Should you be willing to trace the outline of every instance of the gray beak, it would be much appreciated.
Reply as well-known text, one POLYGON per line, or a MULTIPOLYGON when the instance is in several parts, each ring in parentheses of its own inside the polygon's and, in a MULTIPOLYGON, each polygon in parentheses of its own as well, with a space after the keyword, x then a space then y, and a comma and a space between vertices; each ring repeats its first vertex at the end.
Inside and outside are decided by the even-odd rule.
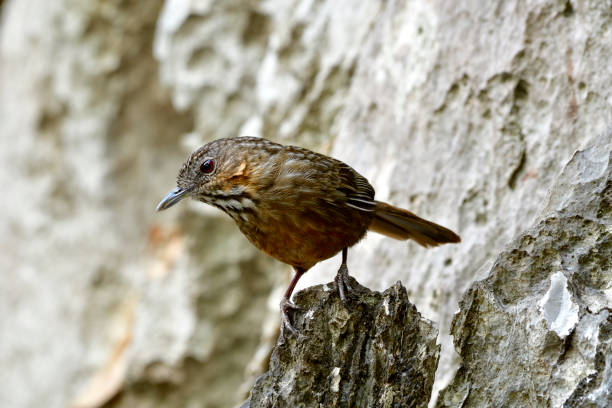
POLYGON ((184 189, 178 187, 173 190, 166 196, 163 198, 157 206, 156 211, 161 211, 171 207, 177 203, 182 199, 188 195, 192 190, 192 188, 184 189))

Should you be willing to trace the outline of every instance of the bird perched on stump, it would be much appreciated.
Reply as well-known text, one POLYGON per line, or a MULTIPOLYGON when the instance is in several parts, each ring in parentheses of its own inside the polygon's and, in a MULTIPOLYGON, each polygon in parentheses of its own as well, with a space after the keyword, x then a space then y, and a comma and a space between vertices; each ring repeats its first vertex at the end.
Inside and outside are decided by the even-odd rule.
POLYGON ((214 140, 192 153, 179 171, 176 187, 157 206, 158 211, 167 209, 188 196, 220 209, 229 215, 252 244, 270 256, 293 267, 295 274, 280 304, 282 328, 296 334, 288 315, 289 310, 299 308, 289 299, 300 277, 314 265, 342 251, 342 263, 335 278, 340 298, 346 303, 350 289, 347 265, 347 249, 362 239, 369 230, 400 240, 410 239, 427 248, 446 243, 460 243, 460 237, 451 230, 421 218, 406 210, 374 200, 375 191, 366 179, 348 165, 336 159, 300 147, 283 145, 255 137, 239 137, 214 140))

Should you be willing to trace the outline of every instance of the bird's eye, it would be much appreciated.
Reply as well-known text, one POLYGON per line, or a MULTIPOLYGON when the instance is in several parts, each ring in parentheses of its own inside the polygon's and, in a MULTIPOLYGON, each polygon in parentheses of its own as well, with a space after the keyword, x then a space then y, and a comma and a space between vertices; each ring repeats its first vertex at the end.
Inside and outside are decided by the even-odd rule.
POLYGON ((206 159, 200 166, 200 171, 203 173, 207 174, 211 173, 214 169, 214 161, 210 159, 206 159))

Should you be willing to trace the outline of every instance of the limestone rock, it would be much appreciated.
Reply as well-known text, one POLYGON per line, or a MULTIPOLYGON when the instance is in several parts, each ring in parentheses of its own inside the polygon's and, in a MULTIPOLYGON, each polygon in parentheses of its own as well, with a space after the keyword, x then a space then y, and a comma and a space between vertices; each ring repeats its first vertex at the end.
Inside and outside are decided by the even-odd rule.
POLYGON ((337 295, 335 283, 309 288, 296 294, 295 301, 303 309, 294 313, 295 328, 301 333, 298 338, 291 336, 280 339, 272 354, 269 371, 257 380, 250 399, 243 407, 366 407, 427 407, 439 356, 439 347, 436 343, 437 329, 433 323, 423 318, 409 301, 405 289, 399 282, 382 293, 370 291, 352 280, 353 291, 347 308, 337 295))
MULTIPOLYGON (((496 259, 508 244, 532 225, 547 203, 548 193, 567 161, 595 135, 603 134, 612 123, 612 72, 606 68, 612 60, 612 38, 610 9, 598 0, 575 1, 555 0, 536 2, 462 0, 458 1, 385 1, 360 51, 332 150, 334 156, 349 163, 370 180, 378 198, 400 206, 455 230, 462 238, 461 244, 426 250, 415 244, 395 241, 371 234, 349 252, 349 265, 354 276, 366 286, 380 291, 399 279, 406 286, 409 296, 423 316, 439 324, 442 347, 434 394, 451 380, 459 362, 449 330, 460 299, 473 282, 486 277, 496 259)), ((321 264, 304 277, 304 285, 329 279, 338 267, 338 260, 321 264)))
POLYGON ((452 332, 457 350, 462 360, 460 368, 448 388, 443 391, 437 403, 441 407, 470 407, 487 405, 510 407, 608 407, 612 405, 612 245, 612 129, 596 139, 589 147, 576 153, 567 165, 552 189, 548 204, 533 227, 518 236, 498 257, 488 277, 472 285, 460 303, 460 311, 453 320, 452 332))
MULTIPOLYGON (((223 216, 201 205, 185 204, 161 215, 152 212, 158 200, 172 188, 179 165, 192 149, 212 138, 249 134, 309 147, 345 161, 370 180, 378 197, 458 231, 463 243, 429 250, 371 234, 349 253, 350 272, 368 287, 380 291, 401 279, 420 314, 438 324, 441 349, 432 398, 454 378, 459 362, 449 330, 460 300, 474 281, 486 278, 509 243, 516 246, 527 229, 537 228, 549 202, 549 192, 568 160, 612 123, 612 35, 609 5, 600 0, 484 1, 209 0, 174 0, 139 2, 127 0, 6 0, 0 11, 0 218, 0 366, 0 406, 25 407, 111 404, 118 407, 226 407, 244 400, 255 376, 263 371, 277 330, 279 300, 289 275, 287 268, 262 257, 223 216)), ((558 267, 547 276, 534 303, 552 336, 564 336, 568 343, 585 323, 584 308, 602 311, 612 294, 588 290, 602 278, 595 274, 578 282, 558 267)), ((316 266, 300 282, 301 287, 328 281, 338 268, 338 258, 316 266)), ((590 396, 606 379, 582 382, 577 388, 590 396)), ((583 200, 561 194, 549 203, 583 200)), ((563 240, 563 228, 550 229, 553 240, 563 240)), ((605 367, 606 358, 594 357, 596 367, 605 367)), ((577 394, 565 400, 579 402, 588 400, 577 394)))
POLYGON ((278 314, 267 305, 273 285, 284 277, 236 229, 232 222, 220 213, 186 205, 168 214, 155 214, 155 205, 174 185, 177 171, 189 151, 180 140, 194 129, 194 112, 174 109, 169 91, 160 83, 158 64, 153 55, 154 36, 163 1, 46 1, 30 0, 3 2, 0 29, 0 176, 3 198, 0 202, 0 364, 1 368, 0 407, 99 407, 111 400, 114 405, 164 407, 155 393, 163 388, 167 406, 183 406, 191 398, 209 406, 222 406, 243 401, 251 383, 242 394, 236 391, 245 380, 245 367, 268 335, 263 326, 271 315, 276 323, 278 314), (203 395, 199 387, 202 382, 210 384, 210 391, 203 395))

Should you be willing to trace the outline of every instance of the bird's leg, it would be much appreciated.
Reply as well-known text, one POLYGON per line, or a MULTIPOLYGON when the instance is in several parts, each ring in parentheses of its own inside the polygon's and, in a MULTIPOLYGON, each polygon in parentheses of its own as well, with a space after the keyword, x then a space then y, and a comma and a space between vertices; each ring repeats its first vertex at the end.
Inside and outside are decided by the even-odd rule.
POLYGON ((347 248, 342 249, 342 263, 336 275, 335 280, 340 297, 343 303, 347 304, 347 299, 346 295, 352 290, 350 286, 350 277, 348 272, 347 263, 347 248))
POLYGON ((286 328, 292 334, 296 336, 299 335, 297 331, 292 325, 288 314, 289 310, 300 310, 301 308, 295 304, 290 300, 292 293, 300 277, 304 274, 305 270, 299 268, 295 268, 295 274, 280 303, 281 319, 281 337, 284 337, 284 329, 286 328))

